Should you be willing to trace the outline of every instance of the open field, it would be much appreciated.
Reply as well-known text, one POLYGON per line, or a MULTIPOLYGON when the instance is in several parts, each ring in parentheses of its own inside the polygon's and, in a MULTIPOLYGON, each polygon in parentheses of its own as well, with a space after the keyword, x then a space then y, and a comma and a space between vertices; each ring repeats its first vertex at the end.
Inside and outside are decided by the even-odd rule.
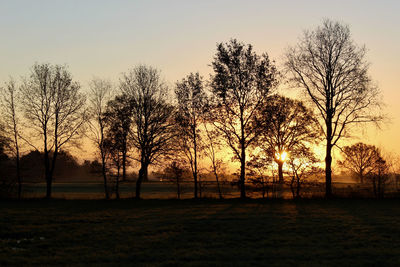
MULTIPOLYGON (((70 199, 100 199, 104 198, 104 187, 102 182, 59 182, 52 185, 52 195, 55 198, 70 199)), ((167 182, 145 182, 142 186, 142 198, 147 199, 169 199, 177 197, 176 188, 175 184, 167 182)), ((23 185, 23 198, 41 198, 45 196, 46 190, 46 183, 32 183, 23 185)), ((134 198, 136 182, 125 182, 120 184, 120 192, 121 198, 134 198)), ((228 198, 239 197, 239 189, 235 186, 231 186, 230 183, 226 183, 221 186, 224 197, 228 198)), ((207 197, 218 198, 218 193, 216 183, 209 183, 203 187, 203 197, 207 197)), ((183 183, 181 186, 181 198, 193 198, 193 183, 183 183)), ((113 189, 111 186, 110 190, 112 199, 116 195, 112 193, 113 189)))
MULTIPOLYGON (((52 197, 60 199, 104 199, 104 188, 102 182, 94 181, 90 182, 58 182, 53 184, 52 189, 52 197)), ((143 184, 141 197, 145 199, 170 199, 177 198, 176 185, 168 182, 147 182, 143 184)), ((366 184, 362 186, 354 183, 333 183, 333 192, 336 196, 348 198, 357 197, 365 197, 369 198, 373 197, 372 185, 366 184)), ((23 198, 45 198, 46 188, 46 183, 27 183, 23 185, 23 198)), ((319 198, 324 196, 325 190, 324 183, 316 187, 306 187, 302 189, 302 196, 306 198, 319 198)), ((238 198, 240 195, 238 187, 228 182, 226 182, 221 185, 221 190, 224 198, 238 198)), ((218 198, 218 192, 216 182, 208 182, 203 184, 201 197, 210 198, 218 198)), ((120 194, 121 198, 133 198, 135 195, 135 182, 125 182, 120 184, 120 194)), ((287 185, 273 194, 270 188, 266 198, 272 198, 270 197, 289 199, 293 198, 290 188, 287 185)), ((193 198, 193 183, 187 182, 182 184, 181 191, 181 198, 186 199, 193 198)), ((400 197, 400 191, 399 186, 393 186, 385 188, 386 197, 400 197)), ((262 198, 261 189, 254 191, 252 184, 247 184, 247 196, 254 198, 262 198)), ((110 196, 114 198, 115 194, 110 196)))
POLYGON ((396 199, 377 200, 305 200, 301 201, 277 200, 230 200, 121 200, 117 201, 91 200, 54 200, 0 201, 0 265, 132 265, 162 265, 166 266, 185 265, 225 265, 229 266, 242 265, 347 265, 400 265, 400 201, 396 199))

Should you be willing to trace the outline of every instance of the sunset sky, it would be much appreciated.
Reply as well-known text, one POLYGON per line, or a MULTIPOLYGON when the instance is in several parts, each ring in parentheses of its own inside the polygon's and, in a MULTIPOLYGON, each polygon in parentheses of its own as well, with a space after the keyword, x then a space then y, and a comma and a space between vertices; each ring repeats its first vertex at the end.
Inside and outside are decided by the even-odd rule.
POLYGON ((0 81, 2 85, 11 76, 16 78, 28 74, 31 66, 36 62, 40 63, 67 64, 74 77, 86 91, 89 82, 94 76, 109 79, 116 83, 121 73, 140 63, 151 65, 161 69, 165 79, 171 86, 188 73, 198 71, 207 79, 211 70, 210 65, 218 42, 225 42, 232 38, 236 38, 243 42, 252 44, 257 52, 266 52, 281 66, 284 51, 290 45, 295 45, 303 30, 315 28, 326 18, 337 20, 350 25, 354 40, 359 44, 365 44, 368 49, 368 59, 371 63, 370 74, 381 89, 386 107, 385 112, 389 115, 391 123, 383 126, 381 131, 377 131, 372 127, 365 128, 358 140, 376 145, 383 148, 387 151, 400 153, 399 133, 400 129, 400 74, 398 66, 400 62, 400 1, 393 0, 379 1, 356 0, 338 1, 324 1, 320 0, 308 1, 232 1, 127 1, 73 0, 65 1, 47 0, 11 1, 1 0, 0 5, 0 81))

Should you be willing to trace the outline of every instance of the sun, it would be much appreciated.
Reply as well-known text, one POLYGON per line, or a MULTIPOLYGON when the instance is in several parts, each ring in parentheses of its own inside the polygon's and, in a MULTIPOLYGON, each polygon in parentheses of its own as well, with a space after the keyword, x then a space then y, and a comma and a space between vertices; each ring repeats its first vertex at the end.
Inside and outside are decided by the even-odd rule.
POLYGON ((283 152, 278 153, 280 152, 275 153, 275 158, 278 160, 283 162, 284 161, 287 159, 288 153, 285 151, 281 151, 283 152))

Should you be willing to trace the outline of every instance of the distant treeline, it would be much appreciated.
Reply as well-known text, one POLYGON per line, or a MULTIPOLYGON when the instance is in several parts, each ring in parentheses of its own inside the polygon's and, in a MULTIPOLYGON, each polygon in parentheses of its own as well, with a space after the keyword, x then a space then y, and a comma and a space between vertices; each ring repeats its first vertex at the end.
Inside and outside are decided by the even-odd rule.
MULTIPOLYGON (((101 172, 101 165, 97 160, 91 161, 84 161, 83 164, 79 164, 75 157, 73 157, 69 152, 61 151, 58 156, 54 176, 54 181, 83 181, 96 179, 99 180, 99 175, 101 172)), ((22 156, 20 159, 21 176, 24 177, 24 183, 37 182, 44 182, 44 168, 43 164, 44 158, 44 154, 38 151, 32 151, 27 154, 22 156)), ((3 167, 2 168, 8 175, 15 172, 15 158, 10 158, 4 153, 0 161, 3 167)))

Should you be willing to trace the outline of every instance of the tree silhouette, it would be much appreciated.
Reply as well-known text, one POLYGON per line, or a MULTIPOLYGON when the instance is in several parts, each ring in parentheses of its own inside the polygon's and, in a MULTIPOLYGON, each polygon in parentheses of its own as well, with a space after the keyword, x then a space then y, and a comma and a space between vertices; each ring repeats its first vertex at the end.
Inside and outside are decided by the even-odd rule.
POLYGON ((132 121, 132 103, 126 95, 119 95, 108 102, 106 110, 104 114, 105 128, 105 145, 108 152, 117 169, 115 184, 116 197, 119 198, 119 189, 120 171, 122 167, 122 180, 126 181, 126 171, 128 151, 130 147, 128 142, 128 138, 132 121))
POLYGON ((249 175, 250 181, 257 190, 261 190, 262 196, 263 199, 268 196, 269 191, 270 187, 268 183, 269 183, 269 177, 266 175, 268 167, 271 166, 270 163, 259 155, 255 156, 252 156, 248 162, 247 161, 247 165, 249 170, 249 175))
POLYGON ((20 145, 21 147, 20 138, 21 133, 20 126, 20 119, 18 114, 19 102, 19 91, 16 85, 14 80, 10 79, 9 83, 6 83, 5 88, 1 88, 1 92, 2 96, 1 101, 1 109, 3 117, 4 123, 3 128, 6 139, 7 137, 10 141, 8 146, 10 149, 12 154, 15 158, 17 183, 18 185, 18 199, 22 198, 21 197, 22 191, 22 181, 20 167, 20 145))
POLYGON ((371 182, 372 183, 374 196, 377 198, 383 198, 384 196, 385 186, 388 181, 389 181, 389 177, 388 174, 389 168, 386 162, 380 154, 380 152, 378 149, 378 158, 375 160, 372 171, 367 175, 367 177, 371 182))
POLYGON ((221 143, 219 140, 219 135, 217 131, 215 130, 209 129, 209 128, 206 123, 204 125, 205 133, 207 138, 204 145, 204 152, 205 156, 209 159, 211 163, 209 168, 211 172, 214 176, 216 180, 218 193, 220 199, 222 199, 223 198, 220 184, 221 170, 223 167, 223 160, 217 158, 217 150, 221 148, 221 143))
POLYGON ((278 171, 279 183, 283 183, 283 166, 286 158, 293 157, 308 149, 307 147, 315 143, 318 137, 318 125, 315 119, 312 111, 305 107, 302 102, 278 95, 269 96, 267 103, 259 112, 257 118, 257 122, 264 130, 259 139, 256 145, 263 149, 269 157, 273 158, 278 165, 278 171))
POLYGON ((363 184, 366 176, 367 176, 373 171, 375 166, 375 162, 379 159, 380 155, 379 154, 379 150, 373 145, 368 145, 360 142, 350 146, 346 146, 342 149, 343 159, 342 161, 339 161, 339 165, 345 168, 350 171, 357 176, 360 183, 363 184))
POLYGON ((246 149, 256 140, 260 133, 260 129, 254 124, 254 120, 257 110, 263 106, 269 92, 277 83, 277 71, 274 65, 270 61, 266 53, 259 56, 253 51, 253 47, 239 42, 233 38, 228 44, 220 43, 217 47, 217 52, 212 63, 214 73, 211 78, 211 84, 213 97, 213 104, 214 110, 211 112, 213 124, 219 131, 233 152, 235 156, 240 162, 240 194, 241 198, 245 198, 246 156, 246 149))
POLYGON ((112 100, 108 102, 106 111, 104 115, 106 123, 106 129, 108 137, 111 141, 113 149, 119 151, 121 155, 122 179, 124 182, 126 179, 126 175, 127 155, 129 148, 128 138, 130 130, 132 123, 132 103, 126 95, 119 95, 112 100))
POLYGON ((369 64, 365 60, 366 48, 357 46, 351 38, 349 27, 326 19, 322 26, 312 31, 306 31, 296 47, 290 48, 286 54, 286 69, 291 76, 290 80, 295 86, 303 88, 319 114, 321 124, 326 140, 325 174, 326 178, 326 197, 332 197, 332 189, 331 185, 332 179, 331 173, 332 155, 332 149, 345 134, 349 130, 349 126, 359 123, 376 122, 382 120, 382 116, 370 110, 379 107, 379 90, 372 83, 368 73, 369 64))
MULTIPOLYGON (((30 124, 35 136, 42 140, 42 149, 44 153, 44 160, 45 178, 47 187, 46 192, 46 197, 50 199, 51 195, 53 176, 56 164, 57 156, 61 148, 67 144, 78 140, 78 136, 87 118, 85 103, 85 96, 79 92, 81 87, 77 82, 73 82, 71 74, 64 66, 44 64, 34 64, 30 77, 24 81, 21 87, 21 92, 23 96, 22 100, 25 117, 30 124), (52 157, 49 156, 52 151, 52 157)), ((29 143, 36 148, 32 142, 29 143)))
POLYGON ((142 182, 148 179, 148 166, 160 157, 171 153, 170 146, 175 133, 173 117, 174 107, 167 103, 167 97, 168 89, 162 81, 158 70, 147 66, 141 65, 136 67, 129 72, 124 74, 120 84, 121 91, 128 97, 131 102, 132 108, 132 124, 130 138, 132 142, 132 146, 137 149, 139 156, 137 159, 141 165, 136 185, 136 198, 140 198, 141 186, 142 182))
POLYGON ((6 153, 10 149, 12 140, 7 136, 7 132, 5 130, 6 127, 0 122, 0 198, 12 196, 14 192, 16 181, 14 175, 10 175, 12 171, 12 167, 14 167, 10 165, 10 159, 6 153))
POLYGON ((110 82, 104 80, 98 79, 93 79, 90 84, 90 90, 89 99, 90 103, 89 110, 90 118, 89 123, 91 135, 90 136, 91 139, 95 144, 100 155, 102 168, 101 168, 103 179, 105 198, 109 200, 109 195, 107 181, 107 168, 108 150, 106 146, 105 139, 105 134, 106 122, 105 118, 106 106, 108 102, 111 98, 112 92, 112 86, 110 82))
POLYGON ((309 147, 305 147, 304 149, 295 151, 288 161, 290 168, 291 178, 289 183, 293 198, 301 198, 301 190, 303 187, 311 177, 322 173, 323 171, 319 166, 318 168, 319 161, 309 147))
POLYGON ((182 188, 182 183, 183 177, 185 170, 179 161, 173 161, 165 168, 164 172, 167 177, 167 179, 173 182, 177 187, 177 198, 179 199, 181 198, 182 188))
POLYGON ((206 96, 204 90, 203 82, 201 77, 198 72, 197 74, 190 73, 187 77, 176 83, 175 93, 177 100, 177 112, 175 118, 179 131, 178 141, 179 145, 190 165, 194 181, 194 198, 198 198, 198 162, 200 154, 203 149, 200 126, 204 121, 204 115, 206 104, 206 96))

